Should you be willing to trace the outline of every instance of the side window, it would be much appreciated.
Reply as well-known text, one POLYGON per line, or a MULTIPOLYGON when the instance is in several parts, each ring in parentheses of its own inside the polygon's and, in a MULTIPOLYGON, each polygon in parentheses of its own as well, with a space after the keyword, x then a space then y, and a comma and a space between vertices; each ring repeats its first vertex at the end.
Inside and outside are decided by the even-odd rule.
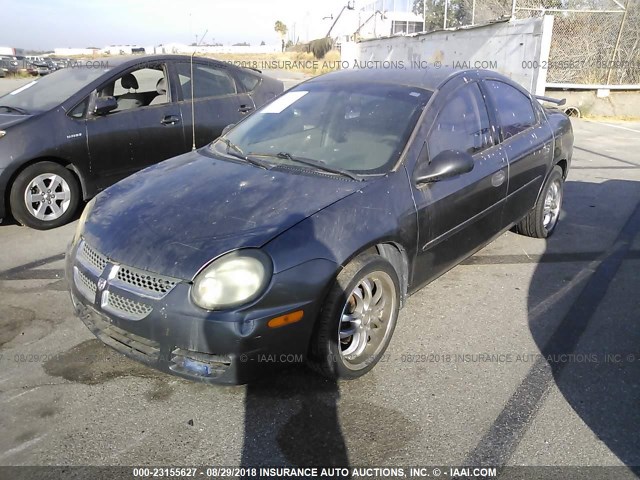
POLYGON ((260 82, 260 77, 244 71, 239 71, 236 75, 238 80, 247 92, 251 92, 257 87, 260 82))
MULTIPOLYGON (((194 63, 193 68, 194 81, 193 84, 194 95, 195 99, 223 96, 237 93, 235 82, 224 70, 205 65, 194 63)), ((180 86, 184 100, 190 100, 192 87, 191 70, 191 65, 188 63, 178 63, 176 66, 180 86)))
POLYGON ((84 117, 89 101, 89 99, 87 98, 80 103, 72 110, 68 113, 69 116, 73 118, 79 119, 84 117))
POLYGON ((429 157, 433 158, 439 153, 445 150, 458 150, 473 154, 481 151, 493 144, 491 134, 490 123, 484 100, 477 84, 473 83, 462 87, 455 91, 447 100, 445 105, 440 111, 430 132, 428 142, 429 157))
POLYGON ((503 138, 506 139, 519 133, 536 124, 536 116, 529 98, 513 87, 505 83, 498 81, 486 81, 485 83, 493 101, 496 106, 496 111, 498 122, 503 134, 503 138))
POLYGON ((118 103, 118 108, 111 113, 115 113, 161 103, 167 103, 168 99, 167 94, 167 82, 164 65, 160 64, 158 65, 150 66, 129 72, 123 75, 106 85, 97 92, 98 97, 112 96, 115 97, 118 103))

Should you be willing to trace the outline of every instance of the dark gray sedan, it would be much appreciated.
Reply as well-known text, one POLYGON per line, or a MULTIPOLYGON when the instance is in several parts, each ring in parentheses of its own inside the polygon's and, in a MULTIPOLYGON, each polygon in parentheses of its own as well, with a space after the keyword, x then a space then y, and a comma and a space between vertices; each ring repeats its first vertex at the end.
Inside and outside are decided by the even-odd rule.
POLYGON ((237 67, 211 59, 172 55, 161 55, 128 59, 103 59, 77 62, 66 68, 31 82, 0 98, 0 220, 10 212, 20 223, 38 229, 54 228, 71 220, 79 203, 137 170, 204 145, 219 136, 226 125, 236 122, 283 91, 283 84, 256 71, 237 67))
POLYGON ((248 381, 265 368, 304 358, 323 375, 351 379, 365 374, 379 361, 392 338, 400 308, 410 295, 510 228, 537 238, 553 234, 560 214, 563 186, 572 157, 573 137, 570 121, 560 110, 545 109, 528 92, 501 75, 486 71, 428 71, 346 71, 325 75, 298 85, 250 116, 208 146, 151 167, 107 189, 86 207, 67 256, 67 273, 75 311, 99 339, 123 353, 162 370, 205 382, 239 383, 248 381))

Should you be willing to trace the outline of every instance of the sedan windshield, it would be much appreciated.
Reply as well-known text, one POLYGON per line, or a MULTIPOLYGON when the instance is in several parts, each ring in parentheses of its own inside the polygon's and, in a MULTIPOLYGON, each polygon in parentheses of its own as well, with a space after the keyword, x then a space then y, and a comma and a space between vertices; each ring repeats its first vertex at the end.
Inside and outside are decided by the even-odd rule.
POLYGON ((421 112, 431 95, 430 91, 406 86, 372 83, 313 82, 296 87, 261 109, 234 128, 222 139, 211 146, 216 153, 226 153, 229 142, 247 158, 255 157, 270 163, 291 165, 336 173, 379 174, 388 172, 399 158, 421 112))
POLYGON ((38 113, 49 110, 65 101, 75 93, 105 73, 109 69, 79 67, 63 69, 28 83, 0 98, 0 113, 17 113, 22 112, 30 114, 38 113))

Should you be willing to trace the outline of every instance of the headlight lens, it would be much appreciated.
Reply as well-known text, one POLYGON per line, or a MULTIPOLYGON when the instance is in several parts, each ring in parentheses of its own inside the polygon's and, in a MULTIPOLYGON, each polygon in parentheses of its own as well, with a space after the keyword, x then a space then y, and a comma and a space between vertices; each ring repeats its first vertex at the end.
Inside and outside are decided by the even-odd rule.
POLYGON ((1 138, 6 135, 6 131, 2 130, 0 130, 0 138, 1 138))
POLYGON ((94 207, 96 198, 95 197, 90 201, 88 202, 83 211, 79 219, 75 234, 73 240, 74 246, 80 238, 84 231, 84 227, 87 219, 93 208, 94 207))
POLYGON ((196 277, 191 291, 194 302, 199 306, 208 310, 217 310, 240 306, 253 300, 261 294, 269 283, 272 272, 272 263, 269 257, 261 251, 256 249, 244 249, 227 254, 214 261, 202 270, 196 277))

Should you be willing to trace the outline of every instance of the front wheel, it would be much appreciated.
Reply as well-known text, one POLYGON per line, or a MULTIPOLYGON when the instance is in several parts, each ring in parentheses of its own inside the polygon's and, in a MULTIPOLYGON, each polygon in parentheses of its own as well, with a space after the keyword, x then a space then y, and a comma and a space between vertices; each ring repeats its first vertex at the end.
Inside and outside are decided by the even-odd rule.
POLYGON ((341 271, 328 295, 320 316, 312 341, 309 358, 310 367, 329 378, 355 379, 370 371, 381 358, 389 344, 394 331, 399 311, 400 297, 399 278, 394 268, 386 259, 374 254, 365 254, 356 258, 341 271))
POLYGON ((535 238, 547 238, 553 233, 557 225, 562 205, 564 180, 562 170, 559 166, 555 166, 546 181, 534 208, 515 226, 515 232, 535 238))
POLYGON ((17 177, 12 186, 10 194, 10 205, 13 216, 21 224, 35 229, 42 230, 54 228, 66 224, 72 219, 80 200, 80 188, 74 174, 69 170, 53 162, 40 162, 25 168, 17 177))

